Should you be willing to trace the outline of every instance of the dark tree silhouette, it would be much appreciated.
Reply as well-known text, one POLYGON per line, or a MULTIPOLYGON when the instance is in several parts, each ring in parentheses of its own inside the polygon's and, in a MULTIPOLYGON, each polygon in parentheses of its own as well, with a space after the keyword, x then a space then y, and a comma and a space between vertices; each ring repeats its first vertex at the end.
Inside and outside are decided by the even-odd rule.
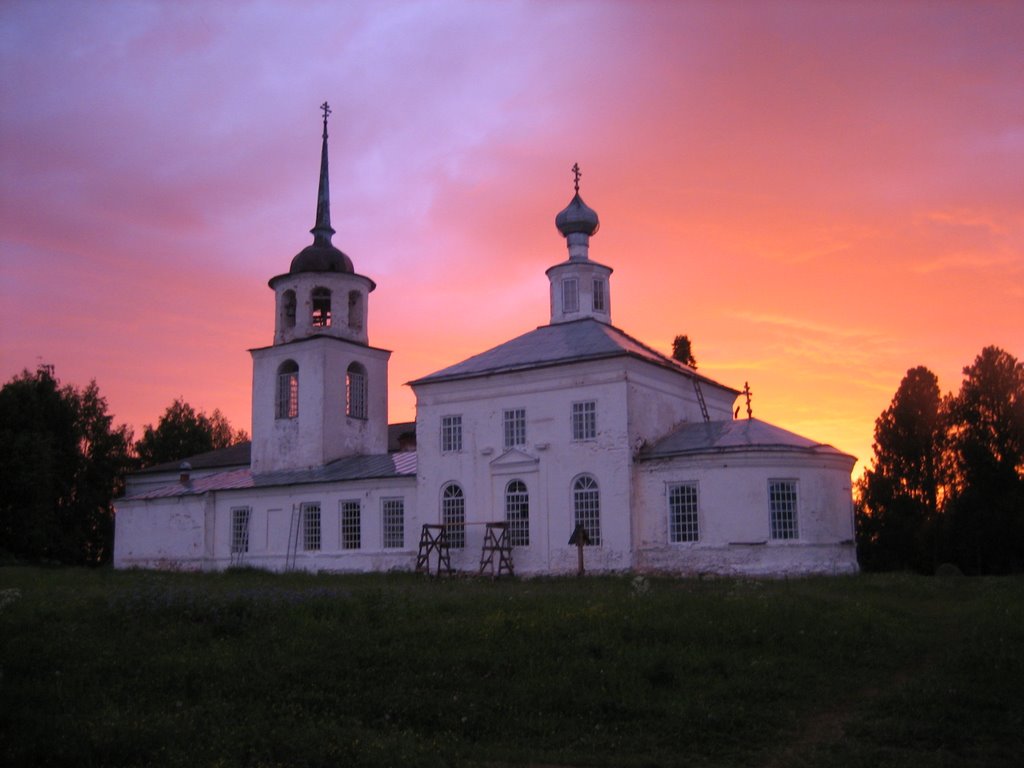
POLYGON ((876 420, 873 464, 860 481, 857 520, 858 556, 863 567, 870 570, 911 569, 930 572, 935 566, 935 540, 941 483, 943 419, 939 386, 936 376, 924 366, 909 370, 901 382, 891 404, 876 420))
POLYGON ((692 345, 690 340, 687 335, 677 335, 674 339, 672 345, 672 358, 695 369, 697 368, 697 362, 692 352, 692 345))
POLYGON ((983 573, 1001 573, 1024 570, 1024 364, 999 347, 989 346, 982 350, 972 365, 963 368, 964 378, 959 394, 947 398, 948 426, 948 455, 952 471, 948 508, 948 554, 966 570, 983 573))
POLYGON ((127 426, 115 426, 94 380, 83 391, 69 385, 61 387, 48 366, 41 366, 35 374, 24 371, 0 388, 0 533, 0 547, 14 556, 76 564, 100 564, 110 559, 113 533, 113 497, 120 491, 123 475, 131 466, 131 433, 127 426))
POLYGON ((230 423, 217 408, 209 416, 203 411, 198 412, 182 399, 178 398, 168 407, 156 426, 146 425, 143 436, 136 444, 135 449, 141 463, 144 467, 180 459, 243 442, 249 438, 244 430, 232 430, 230 423))

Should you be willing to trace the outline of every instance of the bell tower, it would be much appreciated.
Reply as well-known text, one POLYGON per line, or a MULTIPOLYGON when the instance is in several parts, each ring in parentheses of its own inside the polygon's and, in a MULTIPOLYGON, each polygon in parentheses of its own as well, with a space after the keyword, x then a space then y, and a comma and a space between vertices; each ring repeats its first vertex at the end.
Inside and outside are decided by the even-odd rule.
POLYGON ((345 456, 387 452, 387 365, 391 352, 368 346, 368 298, 376 283, 355 271, 351 259, 331 243, 335 231, 330 222, 328 143, 327 123, 331 110, 326 102, 320 106, 323 113, 322 148, 313 241, 293 258, 288 272, 271 278, 269 285, 275 292, 275 332, 272 346, 250 350, 253 358, 252 473, 315 468, 345 456))
POLYGON ((609 278, 613 270, 589 259, 589 240, 599 229, 599 219, 597 213, 584 203, 579 193, 581 172, 577 163, 573 167, 575 194, 568 206, 556 216, 555 223, 558 230, 566 239, 569 259, 546 270, 550 283, 551 324, 591 318, 611 325, 611 303, 609 278))

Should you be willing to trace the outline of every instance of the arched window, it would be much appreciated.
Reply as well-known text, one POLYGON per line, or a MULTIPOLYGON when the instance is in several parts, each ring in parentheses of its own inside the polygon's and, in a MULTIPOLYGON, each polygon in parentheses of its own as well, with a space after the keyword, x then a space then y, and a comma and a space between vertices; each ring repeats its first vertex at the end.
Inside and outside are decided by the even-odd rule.
POLYGON ((457 483, 449 483, 444 488, 442 493, 441 512, 442 523, 446 526, 446 532, 450 549, 461 549, 465 547, 465 499, 463 491, 457 483))
POLYGON ((293 360, 287 360, 278 367, 277 376, 276 406, 275 413, 276 419, 293 419, 298 417, 299 397, 299 367, 293 360))
POLYGON ((346 415, 353 418, 367 419, 367 379, 366 370, 360 363, 354 362, 347 368, 346 379, 346 415))
POLYGON ((510 544, 514 546, 529 546, 530 541, 529 530, 529 499, 527 487, 521 480, 512 480, 507 484, 505 492, 505 508, 510 544))
POLYGON ((294 327, 296 323, 296 296, 294 290, 289 289, 284 292, 282 299, 282 319, 283 327, 288 328, 294 327))
POLYGON ((312 292, 312 327, 331 327, 331 292, 328 288, 316 287, 312 292))
POLYGON ((361 292, 354 290, 349 292, 348 299, 348 325, 351 330, 361 331, 363 327, 363 315, 362 311, 363 299, 361 292))
POLYGON ((582 475, 573 482, 574 526, 583 526, 587 533, 590 545, 596 546, 601 544, 600 516, 600 502, 598 485, 592 476, 582 475))

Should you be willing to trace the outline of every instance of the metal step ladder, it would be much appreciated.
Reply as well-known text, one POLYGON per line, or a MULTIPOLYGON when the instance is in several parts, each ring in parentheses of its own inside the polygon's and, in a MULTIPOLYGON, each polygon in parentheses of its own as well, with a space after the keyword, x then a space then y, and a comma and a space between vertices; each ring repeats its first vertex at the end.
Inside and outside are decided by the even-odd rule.
POLYGON ((699 379, 693 377, 692 379, 693 385, 697 399, 704 421, 709 422, 710 420, 708 411, 699 379))
POLYGON ((291 519, 289 525, 289 534, 286 555, 285 570, 290 571, 295 569, 299 542, 302 528, 303 516, 303 511, 300 505, 293 504, 291 519))

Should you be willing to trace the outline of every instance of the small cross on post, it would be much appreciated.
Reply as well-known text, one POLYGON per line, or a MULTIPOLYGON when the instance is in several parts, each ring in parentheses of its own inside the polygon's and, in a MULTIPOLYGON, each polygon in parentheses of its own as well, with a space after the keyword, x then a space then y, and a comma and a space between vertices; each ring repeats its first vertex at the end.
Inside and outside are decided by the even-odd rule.
POLYGON ((331 114, 331 110, 327 101, 326 101, 319 107, 323 113, 324 131, 324 136, 326 139, 327 133, 327 117, 331 114))
POLYGON ((752 418, 752 408, 751 404, 752 396, 752 392, 749 386, 749 382, 745 382, 742 392, 745 396, 748 419, 752 418))
POLYGON ((574 175, 574 180, 575 192, 578 193, 579 191, 579 183, 581 175, 582 175, 578 163, 574 163, 573 167, 571 169, 574 175))

